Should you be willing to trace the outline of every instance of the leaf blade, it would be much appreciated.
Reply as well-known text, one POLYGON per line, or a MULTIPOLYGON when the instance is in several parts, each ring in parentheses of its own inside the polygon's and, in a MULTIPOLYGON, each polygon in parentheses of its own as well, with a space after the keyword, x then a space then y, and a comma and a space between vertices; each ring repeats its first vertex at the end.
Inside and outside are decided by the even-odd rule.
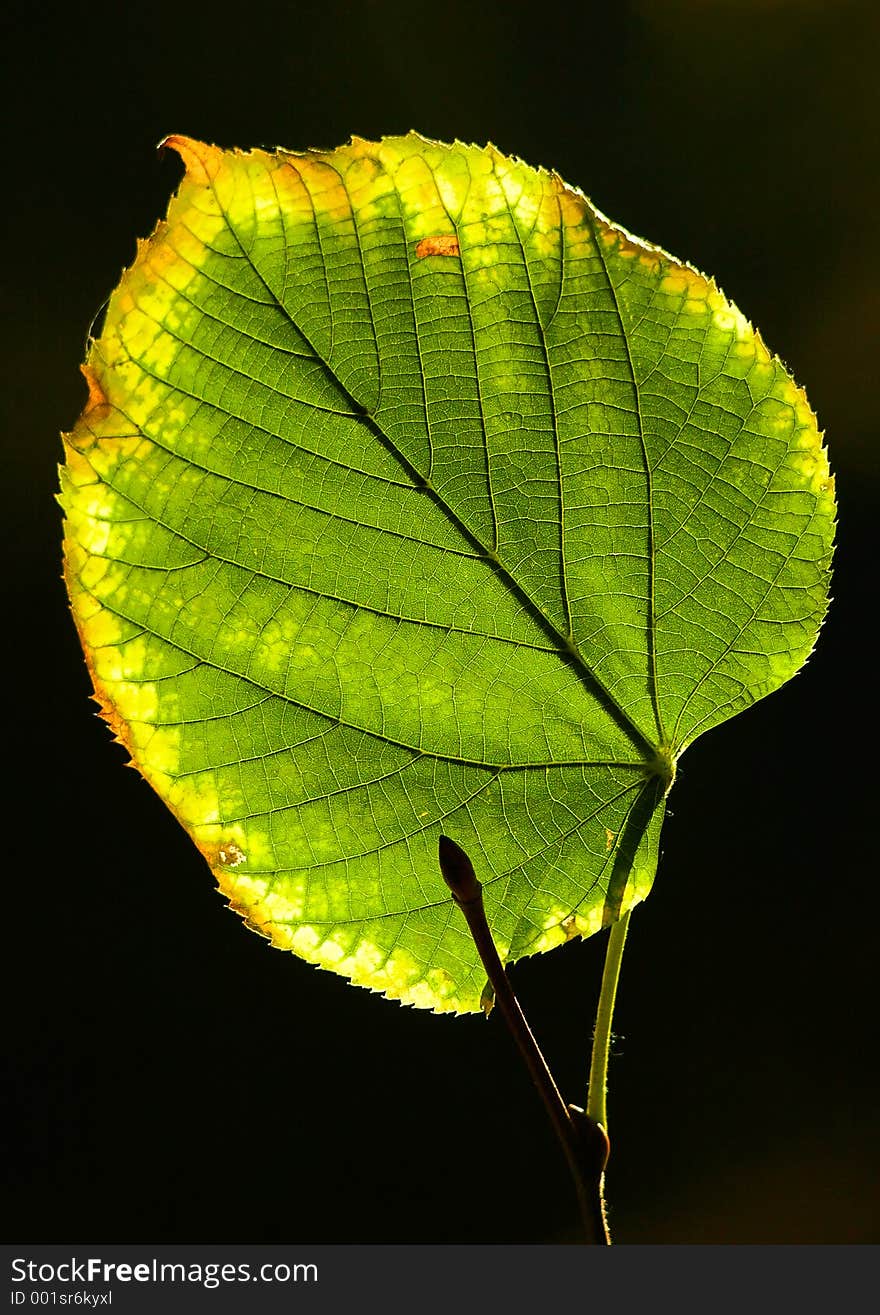
MULTIPOLYGON (((677 752, 726 708, 736 665, 762 625, 790 636, 775 652, 777 684, 796 668, 824 610, 832 499, 812 419, 786 433, 781 492, 802 500, 800 544, 817 542, 753 610, 756 617, 682 673, 674 668, 682 628, 699 633, 695 609, 720 589, 718 564, 736 553, 736 534, 687 596, 677 566, 675 516, 699 525, 702 502, 688 508, 687 428, 672 409, 687 399, 700 315, 730 393, 737 369, 770 372, 782 405, 792 407, 793 384, 712 284, 612 225, 560 179, 485 149, 440 146, 413 135, 303 156, 229 153, 177 141, 190 167, 169 214, 116 291, 89 364, 94 396, 71 437, 63 484, 68 588, 98 694, 112 727, 203 850, 232 906, 277 943, 395 997, 437 1009, 478 1009, 482 980, 472 945, 453 917, 436 864, 436 834, 451 833, 477 863, 501 952, 514 958, 596 930, 646 895, 652 881, 664 800, 677 752), (814 605, 798 619, 785 591, 798 587, 814 605), (669 358, 680 374, 669 398, 657 383, 669 358)), ((750 467, 775 418, 755 407, 750 440, 731 439, 716 468, 750 467)), ((761 523, 749 551, 789 533, 761 523)), ((697 378, 697 404, 715 415, 711 384, 697 378)), ((739 707, 761 693, 740 680, 739 707)))

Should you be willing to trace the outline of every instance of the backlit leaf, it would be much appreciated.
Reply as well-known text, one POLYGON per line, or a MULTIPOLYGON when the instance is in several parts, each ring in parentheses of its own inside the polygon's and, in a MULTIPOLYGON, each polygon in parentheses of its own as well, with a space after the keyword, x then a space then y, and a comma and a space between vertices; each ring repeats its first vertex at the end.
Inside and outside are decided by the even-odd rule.
POLYGON ((99 700, 119 739, 201 848, 230 904, 276 944, 404 1001, 440 1010, 478 1010, 485 974, 438 871, 438 834, 453 837, 473 858, 501 954, 511 960, 596 931, 646 896, 654 877, 664 802, 679 754, 698 736, 784 683, 809 656, 826 606, 834 515, 833 482, 807 399, 740 312, 701 274, 607 221, 576 188, 489 148, 438 145, 412 134, 318 153, 229 152, 172 137, 187 172, 167 216, 122 279, 85 367, 90 401, 68 441, 63 483, 67 587, 99 700))

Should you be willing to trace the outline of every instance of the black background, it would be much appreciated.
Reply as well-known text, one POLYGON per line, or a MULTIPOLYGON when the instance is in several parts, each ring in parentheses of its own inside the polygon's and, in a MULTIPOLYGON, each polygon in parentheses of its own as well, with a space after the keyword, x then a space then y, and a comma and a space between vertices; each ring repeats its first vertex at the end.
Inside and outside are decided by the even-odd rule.
MULTIPOLYGON (((8 6, 4 273, 14 304, 5 321, 3 534, 6 812, 0 837, 8 968, 7 1236, 24 1241, 550 1242, 572 1240, 574 1211, 564 1165, 498 1017, 446 1019, 400 1008, 271 949, 226 910, 200 857, 97 718, 60 579, 60 513, 54 502, 59 429, 71 426, 85 398, 78 368, 89 323, 176 188, 181 165, 153 149, 164 133, 181 132, 229 146, 325 146, 414 127, 431 136, 493 142, 582 186, 608 215, 714 274, 806 386, 827 433, 842 506, 833 606, 815 656, 788 687, 698 743, 681 763, 654 893, 634 916, 618 1004, 610 1099, 612 1222, 617 1242, 878 1242, 877 926, 875 656, 877 437, 878 6, 847 0, 703 0, 602 4, 364 3, 181 5, 8 6)), ((603 948, 600 937, 514 968, 515 984, 568 1098, 583 1102, 590 1029, 603 948)))

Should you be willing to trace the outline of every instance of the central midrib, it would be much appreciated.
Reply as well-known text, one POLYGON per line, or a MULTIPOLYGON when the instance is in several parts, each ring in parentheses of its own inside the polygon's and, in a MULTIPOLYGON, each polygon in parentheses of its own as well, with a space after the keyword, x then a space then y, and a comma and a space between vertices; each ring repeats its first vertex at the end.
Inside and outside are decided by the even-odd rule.
MULTIPOLYGON (((429 497, 461 535, 476 548, 488 567, 499 574, 508 590, 528 609, 530 615, 553 640, 561 659, 574 667, 585 686, 647 761, 655 760, 657 749, 586 661, 575 643, 561 632, 515 577, 500 555, 487 546, 467 525, 441 496, 433 485, 404 454, 362 403, 352 393, 316 347, 309 335, 293 316, 248 251, 219 196, 214 189, 216 201, 232 237, 279 310, 307 344, 320 368, 355 412, 357 418, 394 458, 411 481, 429 497)), ((472 321, 468 300, 469 317, 472 321)))

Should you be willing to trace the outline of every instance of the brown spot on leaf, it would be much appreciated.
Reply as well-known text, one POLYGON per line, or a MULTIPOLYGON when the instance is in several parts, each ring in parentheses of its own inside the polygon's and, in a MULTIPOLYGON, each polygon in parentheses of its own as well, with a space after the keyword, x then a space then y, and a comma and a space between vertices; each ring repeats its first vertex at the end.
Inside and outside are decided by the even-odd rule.
POLYGON ((458 257, 460 253, 459 239, 454 235, 436 235, 424 238, 416 244, 416 256, 420 259, 433 255, 458 257))
POLYGON ((617 834, 607 827, 605 828, 606 840, 606 853, 610 852, 617 834))
POLYGON ((91 366, 87 364, 81 364, 80 370, 88 385, 88 396, 83 414, 87 414, 96 408, 107 404, 108 400, 103 388, 91 366))
POLYGON ((227 842, 218 849, 218 859, 221 864, 227 867, 235 867, 246 861, 246 855, 238 845, 233 842, 227 842))

